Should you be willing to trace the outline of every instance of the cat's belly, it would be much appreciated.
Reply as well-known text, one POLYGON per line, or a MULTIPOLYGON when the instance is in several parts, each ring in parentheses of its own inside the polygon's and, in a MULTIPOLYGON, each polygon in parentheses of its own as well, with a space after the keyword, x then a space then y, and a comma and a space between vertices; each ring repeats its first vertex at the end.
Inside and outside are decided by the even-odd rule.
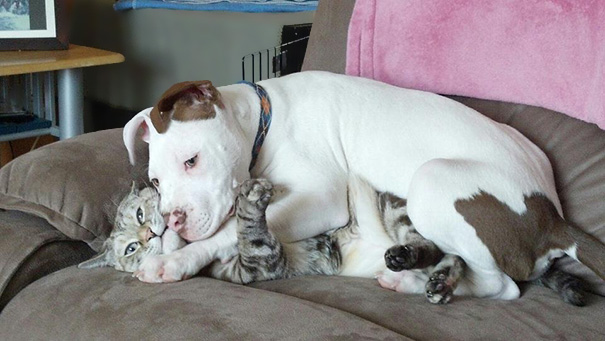
POLYGON ((369 278, 377 278, 381 286, 393 290, 404 293, 413 294, 424 293, 426 284, 428 280, 428 276, 425 271, 415 270, 396 272, 387 269, 384 256, 387 249, 393 245, 382 245, 374 243, 365 239, 357 238, 340 245, 341 249, 342 261, 341 270, 338 275, 343 276, 369 278), (390 280, 392 283, 386 283, 390 280))
POLYGON ((350 239, 340 243, 340 248, 342 260, 341 270, 338 275, 345 276, 356 277, 373 278, 386 269, 386 264, 384 259, 384 255, 387 249, 393 245, 379 244, 353 236, 350 239))

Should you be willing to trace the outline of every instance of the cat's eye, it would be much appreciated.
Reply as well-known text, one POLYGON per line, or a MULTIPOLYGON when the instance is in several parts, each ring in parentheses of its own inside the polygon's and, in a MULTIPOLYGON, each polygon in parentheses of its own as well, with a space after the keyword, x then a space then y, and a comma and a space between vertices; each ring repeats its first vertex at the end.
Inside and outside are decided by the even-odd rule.
POLYGON ((191 158, 186 161, 185 162, 185 166, 188 168, 192 168, 195 164, 197 160, 198 156, 197 155, 191 158))
POLYGON ((144 214, 142 208, 139 207, 137 210, 137 219, 140 225, 143 225, 145 221, 144 218, 144 214))
POLYGON ((152 178, 151 181, 152 183, 156 188, 159 187, 159 180, 156 178, 152 178))
POLYGON ((124 255, 126 256, 135 252, 137 249, 139 245, 139 243, 137 242, 133 242, 127 245, 124 255))

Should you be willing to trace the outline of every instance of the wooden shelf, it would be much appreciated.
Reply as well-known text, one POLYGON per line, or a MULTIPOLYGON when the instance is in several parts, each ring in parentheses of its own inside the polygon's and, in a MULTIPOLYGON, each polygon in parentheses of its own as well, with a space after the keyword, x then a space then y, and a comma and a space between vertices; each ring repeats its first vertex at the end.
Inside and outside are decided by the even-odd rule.
POLYGON ((13 75, 78 68, 117 63, 124 62, 124 56, 118 53, 87 47, 71 44, 68 50, 42 51, 4 51, 0 52, 0 76, 4 76, 13 75))

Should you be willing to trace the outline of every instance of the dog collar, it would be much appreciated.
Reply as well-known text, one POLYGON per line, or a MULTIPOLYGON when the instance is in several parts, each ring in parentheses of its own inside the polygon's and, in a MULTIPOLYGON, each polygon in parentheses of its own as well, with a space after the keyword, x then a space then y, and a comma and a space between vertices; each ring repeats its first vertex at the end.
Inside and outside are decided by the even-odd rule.
POLYGON ((259 124, 251 154, 252 158, 249 167, 249 172, 255 165, 261 148, 267 134, 268 133, 272 118, 272 105, 268 94, 262 86, 248 81, 240 81, 239 84, 246 84, 254 88, 260 100, 260 111, 259 124))

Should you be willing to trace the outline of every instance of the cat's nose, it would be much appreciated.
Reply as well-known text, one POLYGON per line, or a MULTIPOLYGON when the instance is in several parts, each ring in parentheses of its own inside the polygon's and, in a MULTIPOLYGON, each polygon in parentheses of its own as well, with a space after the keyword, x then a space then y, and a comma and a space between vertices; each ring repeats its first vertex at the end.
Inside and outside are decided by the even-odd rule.
POLYGON ((164 216, 165 218, 166 225, 172 230, 176 232, 178 232, 183 226, 186 220, 186 212, 178 209, 171 212, 166 219, 166 215, 164 216))
POLYGON ((157 237, 157 235, 150 229, 152 228, 148 228, 146 232, 145 240, 148 241, 155 237, 157 237))

